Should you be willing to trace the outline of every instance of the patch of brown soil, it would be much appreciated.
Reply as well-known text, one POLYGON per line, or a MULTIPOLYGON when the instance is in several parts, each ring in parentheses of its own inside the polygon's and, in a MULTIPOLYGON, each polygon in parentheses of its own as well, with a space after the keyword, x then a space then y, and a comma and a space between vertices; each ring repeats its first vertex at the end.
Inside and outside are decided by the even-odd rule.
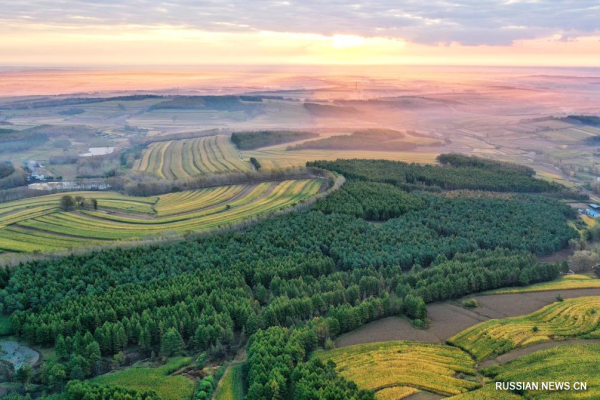
POLYGON ((575 289, 573 290, 558 290, 539 292, 473 296, 478 302, 480 307, 473 309, 467 309, 461 306, 459 301, 453 301, 431 304, 427 306, 430 325, 428 329, 422 330, 414 328, 407 320, 399 317, 390 317, 370 323, 359 329, 339 337, 336 343, 337 347, 344 347, 359 344, 395 340, 412 340, 435 343, 441 343, 460 332, 474 325, 487 320, 518 316, 528 314, 556 301, 556 296, 560 294, 564 299, 591 296, 600 296, 600 289, 575 289))

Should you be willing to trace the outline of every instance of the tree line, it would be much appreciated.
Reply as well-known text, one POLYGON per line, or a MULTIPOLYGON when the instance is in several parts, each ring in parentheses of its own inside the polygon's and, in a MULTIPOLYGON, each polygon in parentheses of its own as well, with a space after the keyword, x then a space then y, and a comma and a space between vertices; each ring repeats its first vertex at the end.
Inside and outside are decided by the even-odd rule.
POLYGON ((566 188, 558 184, 534 178, 529 169, 486 160, 480 158, 454 155, 441 155, 438 160, 448 165, 440 166, 412 164, 401 162, 382 160, 345 160, 308 162, 307 166, 322 168, 337 172, 350 179, 388 183, 406 190, 452 190, 463 189, 507 192, 540 193, 565 191, 566 188))
POLYGON ((313 138, 320 136, 316 133, 301 131, 290 131, 266 130, 264 131, 248 131, 234 132, 231 137, 232 142, 241 150, 247 150, 256 149, 262 147, 286 143, 313 138))

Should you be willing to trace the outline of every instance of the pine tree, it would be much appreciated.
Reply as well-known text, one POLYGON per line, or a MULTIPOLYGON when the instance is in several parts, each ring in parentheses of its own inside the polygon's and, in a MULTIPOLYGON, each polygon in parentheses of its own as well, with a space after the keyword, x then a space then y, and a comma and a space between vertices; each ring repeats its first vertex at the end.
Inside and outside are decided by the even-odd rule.
POLYGON ((59 360, 65 360, 67 359, 69 354, 69 350, 66 345, 64 337, 61 335, 59 335, 56 340, 55 347, 55 352, 59 360))
POLYGON ((178 331, 173 328, 169 328, 163 336, 161 342, 161 354, 168 357, 178 354, 183 350, 184 344, 182 339, 178 331))

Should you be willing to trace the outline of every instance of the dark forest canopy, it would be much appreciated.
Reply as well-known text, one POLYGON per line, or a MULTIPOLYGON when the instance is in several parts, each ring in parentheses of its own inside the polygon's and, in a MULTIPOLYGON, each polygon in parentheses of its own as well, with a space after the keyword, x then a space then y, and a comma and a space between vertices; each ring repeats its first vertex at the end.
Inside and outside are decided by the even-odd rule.
POLYGON ((460 154, 441 154, 436 159, 441 165, 449 165, 453 167, 470 167, 495 171, 499 173, 502 173, 506 171, 510 171, 530 176, 535 176, 535 170, 529 167, 517 164, 493 160, 479 157, 460 154))
POLYGON ((239 96, 228 95, 226 96, 178 96, 164 101, 151 106, 149 110, 174 109, 200 110, 239 111, 243 111, 247 113, 255 113, 262 110, 262 105, 256 103, 261 101, 254 100, 249 102, 243 102, 239 96))
POLYGON ((596 127, 600 126, 600 117, 598 116, 580 115, 569 115, 566 119, 568 120, 577 122, 586 125, 592 126, 596 126, 596 127))
POLYGON ((34 109, 41 108, 88 104, 112 101, 137 101, 156 98, 159 99, 164 96, 152 95, 131 95, 129 96, 105 97, 77 97, 64 99, 48 97, 46 98, 31 100, 20 100, 0 105, 0 109, 34 109))
POLYGON ((5 153, 19 151, 28 149, 44 143, 48 141, 48 136, 42 133, 29 130, 24 130, 22 131, 4 128, 0 128, 0 153, 5 153))
MULTIPOLYGON (((338 135, 312 141, 305 142, 294 146, 290 146, 287 150, 318 149, 345 150, 395 151, 403 151, 417 148, 415 143, 399 140, 407 136, 399 131, 384 129, 368 129, 354 132, 350 135, 338 135)), ((442 142, 435 142, 434 145, 440 145, 442 142)))
POLYGON ((382 160, 361 160, 357 159, 347 160, 309 162, 306 166, 328 169, 339 173, 350 179, 365 180, 388 183, 404 189, 420 189, 429 190, 434 189, 452 190, 463 189, 508 192, 538 193, 567 191, 562 185, 534 178, 529 168, 467 156, 443 155, 439 160, 448 164, 443 166, 411 164, 401 162, 382 160))
POLYGON ((354 115, 359 114, 359 112, 356 108, 352 107, 347 107, 331 105, 305 102, 303 106, 309 113, 315 116, 322 117, 346 117, 354 115))
POLYGON ((7 177, 12 174, 15 170, 13 166, 10 162, 1 162, 0 160, 0 179, 7 177))
POLYGON ((372 182, 350 181, 345 184, 342 188, 316 203, 315 208, 326 213, 336 212, 350 215, 368 220, 385 220, 398 217, 409 211, 422 208, 425 203, 418 197, 401 190, 390 184, 372 182))
POLYGON ((317 137, 320 136, 315 133, 299 131, 278 131, 269 130, 265 131, 250 131, 234 132, 231 137, 232 142, 241 150, 248 150, 268 146, 286 143, 317 137))

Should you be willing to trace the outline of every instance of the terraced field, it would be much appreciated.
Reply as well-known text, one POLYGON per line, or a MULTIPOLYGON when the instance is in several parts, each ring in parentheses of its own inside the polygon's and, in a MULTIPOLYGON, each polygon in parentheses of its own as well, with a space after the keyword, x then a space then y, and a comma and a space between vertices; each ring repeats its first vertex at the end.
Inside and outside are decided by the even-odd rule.
POLYGON ((406 397, 420 390, 436 393, 445 396, 457 395, 481 387, 474 377, 476 373, 474 362, 466 353, 459 349, 444 345, 402 341, 392 341, 352 346, 328 351, 316 352, 314 356, 324 360, 333 360, 342 376, 354 382, 362 389, 374 390, 378 399, 398 399, 406 397), (458 375, 473 376, 473 380, 461 379, 458 375))
POLYGON ((192 139, 157 142, 150 144, 143 154, 142 158, 135 163, 133 169, 139 171, 147 172, 159 177, 169 179, 184 179, 207 173, 234 171, 251 171, 252 167, 249 162, 241 160, 239 153, 231 142, 229 136, 219 135, 192 139))
POLYGON ((585 344, 583 345, 566 345, 540 351, 521 357, 501 366, 497 365, 483 370, 484 374, 499 382, 538 382, 539 390, 525 390, 522 397, 507 391, 500 391, 495 389, 495 383, 491 383, 478 390, 454 397, 451 400, 493 400, 542 399, 546 400, 571 399, 600 399, 600 375, 597 371, 600 367, 600 344, 585 344), (571 390, 563 390, 551 391, 542 389, 542 382, 569 382, 571 390), (575 382, 587 382, 587 390, 583 391, 572 390, 575 382))
POLYGON ((128 197, 112 192, 75 192, 70 195, 98 200, 98 210, 82 209, 66 212, 59 209, 59 200, 66 194, 51 195, 10 203, 0 204, 0 251, 15 252, 51 251, 85 245, 101 244, 113 240, 141 238, 166 232, 184 233, 210 230, 263 214, 280 210, 298 203, 318 193, 322 180, 289 180, 281 182, 268 182, 259 184, 227 186, 168 194, 154 197, 128 197))
POLYGON ((487 321, 469 328, 448 340, 448 342, 470 353, 478 361, 483 360, 491 356, 503 354, 513 349, 548 341, 572 338, 600 338, 600 297, 581 297, 551 304, 531 314, 519 317, 487 321))

